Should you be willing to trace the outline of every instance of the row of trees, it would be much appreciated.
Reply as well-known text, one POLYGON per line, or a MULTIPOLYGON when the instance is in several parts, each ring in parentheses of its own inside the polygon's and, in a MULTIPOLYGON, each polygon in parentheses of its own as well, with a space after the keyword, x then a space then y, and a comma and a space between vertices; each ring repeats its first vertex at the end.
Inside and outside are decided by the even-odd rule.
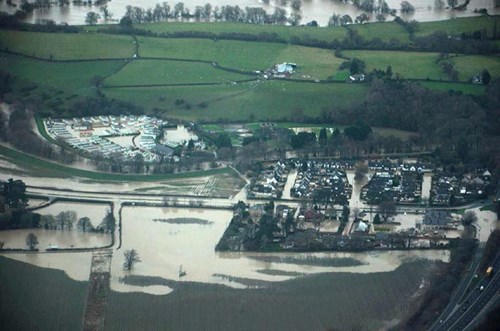
POLYGON ((161 22, 169 20, 182 19, 210 20, 236 22, 241 22, 257 24, 282 24, 289 23, 293 25, 299 24, 302 18, 300 12, 294 9, 289 16, 285 9, 279 7, 275 7, 274 12, 269 14, 262 7, 248 7, 242 8, 237 5, 235 6, 228 5, 219 7, 217 6, 213 7, 209 2, 203 6, 196 6, 193 12, 186 8, 183 2, 176 3, 172 8, 166 1, 161 4, 158 4, 153 8, 146 9, 135 6, 127 6, 125 14, 121 21, 121 25, 129 25, 132 23, 140 23, 161 22))
POLYGON ((79 218, 78 219, 76 211, 63 211, 56 215, 45 215, 41 216, 39 225, 41 228, 48 229, 66 231, 71 231, 76 226, 77 231, 86 232, 92 232, 113 233, 116 226, 116 220, 111 211, 108 211, 100 223, 95 228, 88 216, 79 218))

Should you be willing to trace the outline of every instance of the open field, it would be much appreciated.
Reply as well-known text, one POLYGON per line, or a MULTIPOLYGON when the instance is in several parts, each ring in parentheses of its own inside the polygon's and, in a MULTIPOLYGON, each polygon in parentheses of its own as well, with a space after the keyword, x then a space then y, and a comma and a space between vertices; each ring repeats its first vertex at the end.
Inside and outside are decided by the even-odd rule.
POLYGON ((22 153, 0 145, 0 155, 3 155, 7 160, 28 170, 38 176, 46 176, 63 178, 72 177, 78 177, 101 181, 139 181, 143 182, 158 181, 172 179, 191 178, 234 173, 233 169, 227 168, 213 169, 202 171, 185 172, 177 174, 153 175, 116 174, 108 173, 96 172, 74 168, 51 162, 26 154, 22 153))
POLYGON ((147 105, 149 109, 158 108, 162 110, 161 114, 170 117, 187 120, 215 121, 220 119, 232 121, 244 121, 252 118, 262 120, 293 119, 298 116, 308 116, 315 117, 320 116, 323 111, 329 112, 359 105, 363 100, 368 86, 364 85, 302 83, 282 80, 270 80, 272 81, 253 82, 234 85, 211 86, 170 87, 134 88, 114 88, 102 89, 107 96, 128 101, 142 105, 147 105), (177 99, 184 99, 186 103, 178 106, 174 105, 177 99))
POLYGON ((436 62, 439 53, 410 52, 390 51, 342 51, 343 55, 352 58, 356 57, 365 62, 366 66, 365 72, 371 72, 373 69, 386 70, 387 66, 391 66, 394 75, 398 74, 407 79, 444 79, 449 79, 442 71, 441 67, 436 62))
POLYGON ((131 58, 136 50, 131 36, 108 35, 91 33, 78 33, 78 34, 27 32, 5 30, 0 32, 0 46, 2 50, 8 49, 10 51, 47 59, 62 60, 69 60, 105 58, 131 58))
POLYGON ((196 24, 177 22, 170 22, 166 23, 156 23, 136 25, 136 28, 147 30, 157 33, 172 33, 188 31, 205 32, 209 31, 214 34, 218 35, 222 33, 238 33, 254 35, 264 34, 276 34, 287 42, 293 37, 297 37, 306 40, 314 39, 331 42, 336 39, 341 41, 345 36, 348 30, 343 27, 290 27, 282 25, 262 25, 241 23, 225 22, 212 22, 214 23, 198 22, 196 24))
POLYGON ((425 22, 419 23, 419 27, 415 35, 418 36, 422 36, 431 34, 436 31, 442 31, 454 35, 459 35, 464 32, 480 31, 484 29, 487 31, 488 37, 492 38, 495 25, 495 22, 500 23, 500 16, 480 16, 478 17, 456 18, 448 20, 429 22, 425 22))
POLYGON ((198 63, 177 61, 139 60, 130 63, 117 73, 107 78, 104 83, 104 86, 110 85, 114 86, 118 86, 166 84, 188 84, 211 83, 228 83, 232 81, 246 80, 256 78, 253 76, 246 75, 220 70, 207 63, 198 63))
MULTIPOLYGON (((37 91, 50 88, 62 91, 69 94, 87 95, 92 94, 95 89, 91 84, 91 78, 98 75, 102 76, 106 76, 115 72, 123 65, 122 61, 75 62, 67 63, 48 62, 24 58, 18 56, 1 54, 0 57, 0 65, 3 71, 6 71, 15 76, 34 83, 38 85, 37 91)), ((55 95, 49 95, 50 98, 55 95)))
POLYGON ((62 271, 37 267, 0 256, 0 319, 3 331, 32 330, 81 330, 87 295, 87 282, 76 281, 71 279, 62 271))
POLYGON ((452 90, 455 91, 459 91, 466 94, 479 95, 484 94, 486 87, 483 85, 475 85, 468 83, 462 83, 442 82, 438 82, 422 81, 418 84, 432 90, 444 91, 448 91, 452 90))
POLYGON ((349 27, 351 29, 358 32, 365 40, 371 40, 375 38, 379 38, 384 42, 388 42, 393 38, 399 41, 404 44, 409 42, 409 35, 407 31, 400 25, 395 22, 386 22, 382 23, 374 22, 375 23, 363 24, 354 24, 349 27))
POLYGON ((500 77, 500 57, 477 56, 473 55, 464 56, 460 55, 462 56, 453 57, 452 61, 459 73, 459 79, 462 81, 468 81, 472 79, 475 74, 481 73, 485 68, 490 74, 492 80, 500 77))
POLYGON ((265 70, 277 63, 286 62, 297 63, 298 67, 296 76, 308 75, 313 78, 324 79, 335 73, 343 60, 335 57, 334 52, 329 50, 300 46, 275 43, 251 42, 228 40, 192 39, 172 38, 173 39, 139 37, 139 52, 142 57, 163 57, 184 59, 203 60, 217 63, 222 66, 244 71, 265 70))
MULTIPOLYGON (((217 285, 207 285, 196 283, 180 282, 174 292, 164 296, 156 296, 139 293, 122 293, 112 292, 109 297, 105 329, 110 330, 136 329, 161 330, 167 328, 171 330, 234 330, 238 329, 267 330, 324 330, 332 328, 346 330, 356 327, 372 330, 379 329, 394 319, 398 320, 407 312, 408 306, 424 279, 429 276, 433 263, 421 260, 404 264, 393 272, 365 274, 347 273, 320 274, 277 283, 267 283, 264 288, 239 290, 217 285), (141 314, 126 313, 140 310, 141 314), (247 329, 242 326, 252 326, 247 329)), ((154 278, 159 284, 163 284, 161 278, 154 278)), ((166 280, 167 284, 173 283, 166 280)))

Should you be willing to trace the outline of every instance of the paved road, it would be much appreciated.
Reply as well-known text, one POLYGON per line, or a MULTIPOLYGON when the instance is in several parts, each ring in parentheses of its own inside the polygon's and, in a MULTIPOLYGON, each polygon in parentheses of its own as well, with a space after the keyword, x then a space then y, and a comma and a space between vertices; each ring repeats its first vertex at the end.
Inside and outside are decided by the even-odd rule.
POLYGON ((477 269, 481 260, 482 255, 484 251, 485 244, 481 243, 478 247, 472 259, 467 275, 464 277, 456 288, 454 293, 449 302, 448 305, 431 327, 430 330, 433 331, 438 330, 440 326, 440 321, 446 321, 450 316, 457 308, 460 301, 464 297, 469 286, 471 282, 474 278, 474 275, 478 273, 477 269))
POLYGON ((488 278, 483 275, 475 287, 465 298, 459 309, 455 309, 448 319, 444 320, 433 330, 448 330, 459 331, 464 330, 489 303, 498 293, 500 289, 500 274, 498 270, 500 267, 500 252, 490 265, 494 268, 495 272, 492 278, 488 278), (480 292, 479 288, 484 285, 484 290, 480 292))

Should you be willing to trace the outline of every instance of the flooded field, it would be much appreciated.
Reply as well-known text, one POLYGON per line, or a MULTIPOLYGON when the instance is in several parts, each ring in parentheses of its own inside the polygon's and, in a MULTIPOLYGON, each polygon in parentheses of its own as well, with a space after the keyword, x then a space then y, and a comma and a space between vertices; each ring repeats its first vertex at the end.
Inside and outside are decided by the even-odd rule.
POLYGON ((97 226, 102 220, 110 209, 110 205, 108 204, 89 203, 71 202, 55 202, 49 206, 38 210, 36 212, 42 215, 56 215, 64 211, 75 211, 77 214, 77 219, 84 217, 88 217, 91 221, 94 226, 97 226))
MULTIPOLYGON (((420 21, 443 20, 458 17, 475 16, 474 9, 486 8, 490 14, 498 14, 500 9, 494 8, 492 0, 480 0, 472 1, 465 11, 438 10, 434 9, 434 0, 411 0, 410 3, 416 8, 414 13, 402 15, 406 19, 414 19, 420 21)), ((333 0, 303 0, 301 9, 303 18, 302 24, 315 19, 322 26, 326 25, 330 16, 334 13, 343 15, 347 14, 354 18, 364 12, 355 8, 352 4, 333 0)), ((25 19, 26 22, 32 23, 42 19, 50 19, 58 22, 66 22, 70 24, 84 24, 86 14, 90 11, 98 12, 98 6, 77 6, 71 5, 63 7, 54 6, 50 9, 36 10, 25 19)), ((123 16, 127 5, 138 6, 144 8, 150 8, 163 1, 155 0, 142 0, 138 1, 122 0, 114 0, 107 3, 115 22, 123 16)), ((269 5, 259 0, 214 0, 209 1, 213 8, 228 5, 243 7, 261 7, 270 14, 274 11, 276 1, 271 0, 269 5)), ((201 2, 192 0, 186 0, 182 2, 192 13, 197 5, 204 5, 206 1, 201 2)), ((12 13, 18 9, 1 1, 0 10, 12 13)), ((400 0, 386 0, 389 7, 397 10, 399 15, 400 0)), ((289 14, 291 11, 290 5, 283 7, 289 14)), ((174 6, 178 1, 168 1, 169 5, 174 6)), ((21 0, 12 0, 12 3, 20 4, 21 0)))
POLYGON ((363 273, 393 271, 405 261, 418 258, 447 261, 449 257, 448 251, 383 252, 355 253, 306 253, 302 254, 278 253, 216 253, 214 248, 229 223, 232 213, 228 211, 193 209, 132 207, 123 208, 123 223, 122 248, 115 252, 112 264, 112 289, 120 291, 145 291, 149 293, 164 294, 172 290, 167 286, 157 286, 153 289, 141 288, 121 283, 120 279, 127 275, 146 275, 181 282, 193 282, 221 284, 236 288, 242 288, 250 280, 267 282, 282 281, 295 278, 299 275, 317 274, 327 272, 348 272, 363 273), (349 258, 361 262, 355 266, 342 266, 332 267, 327 264, 313 266, 295 262, 290 264, 286 259, 281 262, 270 262, 261 258, 270 256, 282 258, 293 256, 304 259, 312 257, 322 260, 330 260, 349 258), (132 272, 124 272, 121 267, 123 257, 120 252, 127 249, 137 249, 142 260, 132 272), (178 219, 180 218, 194 218, 206 220, 208 224, 172 222, 155 222, 154 219, 178 219), (179 268, 187 272, 184 277, 179 277, 179 268))
POLYGON ((27 234, 32 233, 36 235, 39 243, 37 247, 41 251, 45 251, 47 248, 56 246, 60 248, 87 248, 102 247, 111 244, 111 236, 99 233, 85 233, 74 231, 63 231, 39 229, 21 229, 19 230, 14 230, 0 231, 0 241, 4 242, 5 244, 4 248, 15 249, 26 249, 27 247, 25 239, 26 239, 27 234))

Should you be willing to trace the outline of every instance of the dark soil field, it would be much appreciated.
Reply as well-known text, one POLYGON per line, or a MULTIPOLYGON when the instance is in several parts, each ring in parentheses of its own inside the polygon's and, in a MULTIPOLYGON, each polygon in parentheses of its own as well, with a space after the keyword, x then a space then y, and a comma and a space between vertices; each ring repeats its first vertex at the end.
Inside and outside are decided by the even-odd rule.
POLYGON ((36 267, 25 263, 19 262, 0 256, 0 330, 5 331, 46 330, 81 330, 84 314, 87 295, 87 282, 75 281, 67 277, 63 271, 36 267))
POLYGON ((158 284, 164 284, 174 287, 174 292, 164 296, 157 296, 139 293, 110 293, 105 326, 106 330, 273 330, 373 330, 390 326, 405 315, 411 302, 417 299, 420 286, 432 271, 433 262, 421 260, 404 264, 393 272, 366 274, 339 273, 333 274, 322 274, 279 283, 266 283, 263 288, 239 290, 217 285, 164 281, 158 278, 152 279, 158 284))

